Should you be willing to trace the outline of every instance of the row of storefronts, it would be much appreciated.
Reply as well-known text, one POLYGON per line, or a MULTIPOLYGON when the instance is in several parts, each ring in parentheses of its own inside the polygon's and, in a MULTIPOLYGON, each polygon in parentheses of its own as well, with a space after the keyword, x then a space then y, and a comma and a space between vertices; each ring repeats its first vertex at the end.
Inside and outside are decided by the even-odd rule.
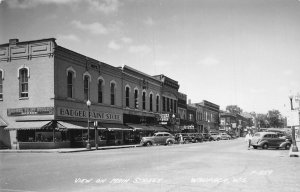
POLYGON ((20 42, 16 39, 11 39, 9 43, 0 45, 0 140, 1 144, 13 149, 53 148, 76 147, 84 147, 88 138, 90 139, 92 146, 95 142, 99 145, 116 145, 131 144, 140 142, 141 137, 150 135, 158 131, 165 131, 173 133, 182 132, 207 132, 219 129, 219 106, 205 100, 197 104, 187 103, 187 95, 179 92, 179 82, 164 75, 151 76, 128 66, 116 67, 90 58, 57 45, 54 38, 30 41, 20 42))

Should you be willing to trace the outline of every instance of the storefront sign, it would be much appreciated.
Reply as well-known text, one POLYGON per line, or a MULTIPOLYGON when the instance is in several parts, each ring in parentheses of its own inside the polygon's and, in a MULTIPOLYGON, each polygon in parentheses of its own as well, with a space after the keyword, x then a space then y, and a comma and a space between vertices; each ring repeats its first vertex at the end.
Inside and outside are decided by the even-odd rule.
POLYGON ((169 114, 160 114, 159 116, 159 120, 157 120, 161 123, 159 124, 167 124, 167 123, 169 120, 169 114))
POLYGON ((32 108, 11 108, 7 109, 7 116, 20 116, 37 115, 53 115, 54 113, 54 108, 52 107, 36 107, 32 108))
MULTIPOLYGON (((76 109, 59 107, 57 109, 57 116, 67 117, 78 118, 88 118, 88 111, 86 110, 76 109)), ((97 111, 90 111, 89 115, 91 119, 103 120, 112 121, 122 121, 122 115, 120 114, 113 113, 109 113, 97 111)))

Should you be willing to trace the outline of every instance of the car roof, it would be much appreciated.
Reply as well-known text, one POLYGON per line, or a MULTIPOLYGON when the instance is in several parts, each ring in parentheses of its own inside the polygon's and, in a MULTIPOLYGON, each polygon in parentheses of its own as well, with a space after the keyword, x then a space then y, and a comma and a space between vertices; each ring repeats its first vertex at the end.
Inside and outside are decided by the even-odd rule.
POLYGON ((278 135, 274 132, 256 132, 263 135, 269 134, 273 134, 278 135))
POLYGON ((168 132, 157 132, 154 134, 171 134, 168 132))

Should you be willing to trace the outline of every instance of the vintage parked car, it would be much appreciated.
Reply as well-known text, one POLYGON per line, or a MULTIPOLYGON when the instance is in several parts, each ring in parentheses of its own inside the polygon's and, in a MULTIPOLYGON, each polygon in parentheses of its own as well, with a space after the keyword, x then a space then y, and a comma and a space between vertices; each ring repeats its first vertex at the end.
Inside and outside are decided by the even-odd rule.
POLYGON ((232 137, 226 133, 220 133, 220 136, 222 140, 230 140, 232 137))
POLYGON ((281 148, 289 149, 291 145, 291 140, 284 137, 279 137, 277 133, 273 132, 256 132, 251 141, 251 147, 252 145, 254 149, 258 149, 256 148, 260 147, 263 149, 274 148, 278 149, 281 148))
POLYGON ((158 132, 153 135, 154 136, 148 137, 142 137, 141 141, 141 145, 147 146, 156 145, 170 145, 175 143, 175 139, 173 135, 167 132, 158 132))
POLYGON ((209 134, 211 135, 211 136, 214 141, 218 141, 221 140, 221 135, 219 133, 213 132, 209 134))
POLYGON ((190 133, 191 139, 192 137, 192 142, 194 143, 203 142, 204 138, 203 134, 201 133, 190 133))
POLYGON ((212 134, 207 133, 203 133, 203 141, 212 141, 215 139, 210 135, 212 134))
POLYGON ((268 132, 273 132, 278 133, 276 134, 280 137, 285 137, 287 139, 292 139, 292 135, 291 130, 289 130, 281 128, 269 128, 265 131, 268 132))

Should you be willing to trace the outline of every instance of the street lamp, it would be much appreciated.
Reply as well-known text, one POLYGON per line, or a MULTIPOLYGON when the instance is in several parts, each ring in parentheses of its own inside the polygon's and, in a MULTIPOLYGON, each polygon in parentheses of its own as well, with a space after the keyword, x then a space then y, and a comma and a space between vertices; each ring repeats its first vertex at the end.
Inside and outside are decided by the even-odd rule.
POLYGON ((95 147, 97 151, 98 149, 98 130, 97 129, 98 125, 98 121, 94 121, 95 135, 95 147))
POLYGON ((175 118, 175 114, 173 114, 172 117, 173 130, 173 134, 175 134, 175 120, 174 122, 175 118))
MULTIPOLYGON (((298 152, 298 148, 296 143, 295 134, 295 127, 292 125, 291 124, 292 128, 292 152, 298 152)), ((293 100, 293 96, 291 93, 289 96, 291 107, 291 111, 292 111, 294 110, 292 100, 293 100)))
POLYGON ((87 100, 86 105, 87 103, 88 111, 88 136, 87 134, 88 139, 86 147, 89 151, 91 149, 90 140, 90 136, 89 138, 90 132, 90 128, 89 124, 90 120, 90 111, 91 101, 89 100, 87 100))

